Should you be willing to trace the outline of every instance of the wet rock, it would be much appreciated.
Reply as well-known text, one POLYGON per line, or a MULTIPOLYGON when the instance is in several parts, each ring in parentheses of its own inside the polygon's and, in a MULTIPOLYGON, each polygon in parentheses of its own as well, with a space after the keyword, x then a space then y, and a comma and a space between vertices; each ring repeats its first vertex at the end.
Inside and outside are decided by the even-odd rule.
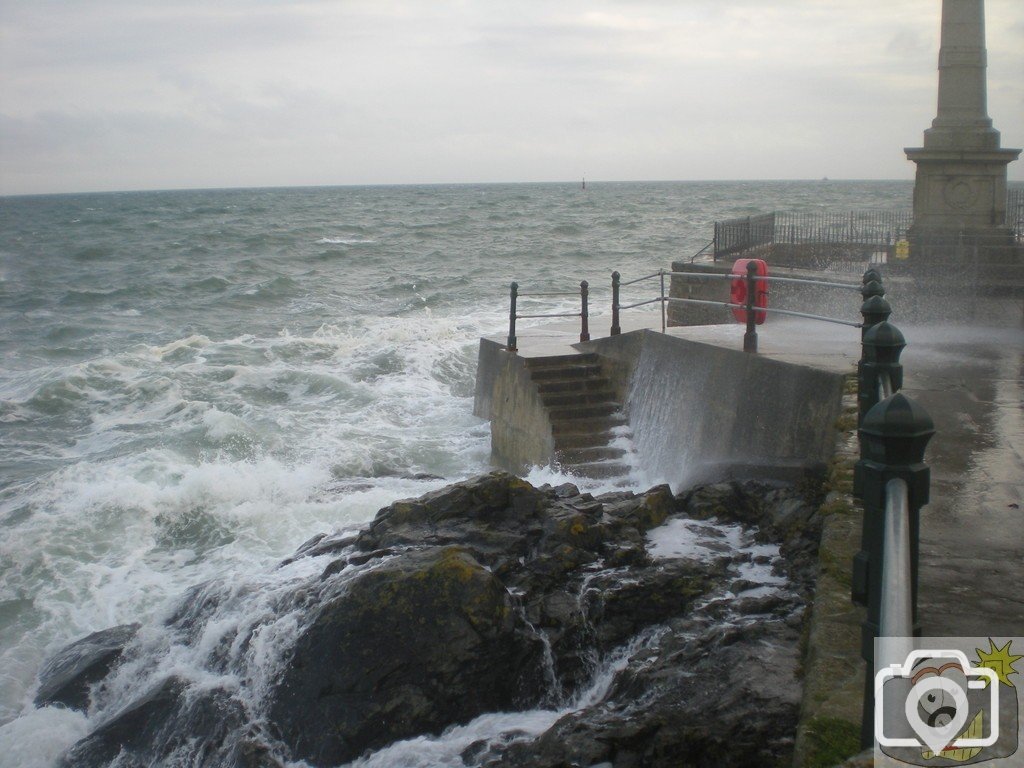
POLYGON ((595 626, 600 645, 599 650, 608 650, 624 642, 647 626, 663 622, 674 616, 684 615, 694 600, 705 595, 726 576, 729 563, 729 558, 719 558, 710 563, 688 560, 673 561, 632 571, 625 581, 614 570, 590 582, 590 589, 586 596, 588 617, 595 626))
POLYGON ((609 694, 598 705, 566 715, 534 742, 515 745, 483 764, 489 768, 556 768, 605 764, 618 768, 658 768, 734 766, 756 768, 784 764, 791 751, 800 701, 800 687, 795 676, 797 665, 797 632, 776 619, 737 627, 725 627, 706 622, 681 626, 686 632, 666 633, 660 643, 637 664, 621 673, 609 694))
MULTIPOLYGON (((796 674, 799 627, 816 547, 813 499, 780 484, 733 482, 698 488, 676 498, 665 485, 643 494, 620 492, 594 497, 569 484, 538 489, 506 473, 494 472, 386 508, 360 533, 314 536, 283 564, 316 557, 316 571, 267 604, 268 622, 287 615, 295 634, 256 714, 226 691, 201 689, 172 677, 114 714, 66 754, 66 766, 105 766, 115 755, 125 766, 174 763, 267 768, 302 761, 314 766, 338 765, 405 738, 438 733, 483 714, 567 702, 587 690, 588 698, 535 741, 514 729, 465 748, 467 764, 499 767, 784 765, 791 751, 799 690, 796 674), (678 529, 700 537, 699 556, 653 557, 647 551, 647 532, 680 515, 708 522, 678 529), (778 544, 781 557, 735 551, 716 521, 747 527, 746 536, 778 544), (761 589, 751 561, 787 577, 792 589, 761 589), (590 687, 608 659, 621 658, 605 689, 590 687)), ((175 642, 198 647, 231 591, 212 583, 193 588, 165 625, 175 642)), ((218 626, 216 649, 207 656, 209 671, 246 680, 245 653, 262 626, 246 624, 234 634, 218 626)))
POLYGON ((313 537, 301 545, 293 555, 280 563, 280 567, 286 566, 303 557, 314 557, 343 551, 351 546, 357 539, 356 534, 329 535, 322 533, 313 537))
POLYGON ((292 663, 285 672, 271 702, 270 715, 295 757, 322 766, 349 761, 368 749, 378 748, 398 739, 440 730, 452 723, 468 721, 482 712, 507 710, 537 700, 541 681, 536 673, 542 651, 540 641, 522 625, 506 588, 463 548, 449 547, 410 552, 362 575, 332 602, 326 605, 296 645, 292 663))
POLYGON ((125 767, 175 764, 184 754, 205 754, 209 764, 229 765, 221 750, 227 736, 244 722, 244 712, 240 703, 223 690, 205 691, 197 694, 187 693, 188 686, 184 680, 172 676, 166 679, 102 724, 85 738, 76 743, 62 758, 59 768, 90 768, 109 765, 117 760, 116 765, 125 767))
POLYGON ((138 632, 140 625, 136 623, 117 626, 91 634, 67 646, 46 662, 39 674, 39 686, 35 699, 36 706, 59 704, 71 709, 86 711, 89 704, 90 687, 106 676, 121 657, 126 647, 138 632))

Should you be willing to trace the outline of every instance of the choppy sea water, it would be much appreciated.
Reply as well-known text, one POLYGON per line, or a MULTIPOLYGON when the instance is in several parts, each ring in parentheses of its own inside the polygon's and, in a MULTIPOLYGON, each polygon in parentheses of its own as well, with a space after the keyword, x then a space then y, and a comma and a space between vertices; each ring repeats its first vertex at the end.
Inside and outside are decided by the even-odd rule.
MULTIPOLYGON (((0 198, 0 753, 43 766, 88 727, 80 715, 32 706, 36 674, 46 655, 93 630, 162 617, 189 586, 212 579, 243 583, 263 573, 315 533, 361 526, 390 501, 423 493, 489 469, 489 426, 471 415, 478 337, 505 331, 508 283, 559 288, 590 281, 595 326, 603 321, 610 271, 639 277, 705 246, 715 219, 768 211, 908 207, 912 185, 901 182, 722 182, 511 185, 383 187, 159 192, 0 198)), ((537 480, 558 479, 549 471, 536 473, 537 480)))

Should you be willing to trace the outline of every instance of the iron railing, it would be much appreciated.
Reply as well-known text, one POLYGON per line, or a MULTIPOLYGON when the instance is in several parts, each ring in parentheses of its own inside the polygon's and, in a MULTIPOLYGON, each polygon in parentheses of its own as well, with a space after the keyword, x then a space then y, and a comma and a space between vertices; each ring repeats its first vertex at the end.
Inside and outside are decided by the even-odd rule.
POLYGON ((1013 233, 1015 242, 1020 243, 1024 242, 1024 187, 1015 187, 1008 190, 1007 200, 1006 223, 1013 233))
MULTIPOLYGON (((758 283, 783 283, 812 285, 819 287, 846 289, 863 293, 864 289, 862 285, 803 278, 759 276, 749 272, 745 275, 661 270, 623 283, 618 271, 612 273, 612 318, 610 335, 621 334, 620 311, 658 303, 661 308, 661 322, 662 332, 666 332, 666 319, 665 306, 671 304, 689 304, 719 307, 746 311, 748 326, 753 322, 756 313, 786 315, 861 328, 863 323, 793 310, 767 307, 756 307, 752 305, 758 283), (665 277, 681 277, 714 280, 746 280, 747 304, 666 296, 665 277), (621 288, 659 277, 660 293, 657 297, 628 304, 620 304, 621 288)), ((748 333, 754 333, 753 347, 746 351, 756 351, 756 333, 749 326, 748 333)))
MULTIPOLYGON (((949 250, 948 235, 943 235, 947 242, 939 244, 921 242, 919 233, 912 232, 913 212, 910 208, 866 209, 848 211, 776 212, 714 222, 713 260, 753 251, 768 253, 772 265, 848 271, 868 262, 898 264, 908 253, 907 244, 912 242, 912 251, 934 250, 937 245, 949 250)), ((1007 190, 1005 224, 1013 243, 1024 243, 1024 188, 1015 186, 1007 190)), ((963 232, 959 238, 961 245, 974 245, 983 251, 1005 248, 1008 242, 979 242, 977 233, 963 232)))
POLYGON ((506 348, 512 352, 517 351, 516 321, 520 319, 581 317, 581 323, 580 342, 590 341, 589 326, 589 283, 584 279, 580 284, 579 292, 542 291, 520 292, 518 283, 514 282, 510 283, 510 300, 509 329, 506 348), (576 295, 580 296, 581 312, 563 313, 543 313, 519 314, 517 309, 518 299, 524 297, 563 297, 576 295))
POLYGON ((908 209, 866 209, 846 212, 787 212, 775 214, 776 220, 773 243, 784 244, 855 244, 888 247, 903 237, 913 222, 913 212, 908 209))
POLYGON ((713 253, 716 261, 720 258, 745 251, 758 246, 773 243, 775 238, 775 213, 731 219, 714 223, 713 253))
MULTIPOLYGON (((860 455, 854 474, 854 493, 863 506, 861 551, 854 557, 851 595, 853 602, 868 609, 862 627, 862 656, 866 663, 861 740, 863 747, 873 746, 877 734, 875 670, 903 663, 912 649, 912 638, 916 633, 920 510, 929 497, 929 470, 924 464, 924 450, 935 429, 927 412, 902 393, 903 371, 899 358, 906 344, 902 333, 878 312, 868 320, 870 313, 862 310, 867 324, 862 337, 862 355, 858 365, 858 412, 860 455)), ((877 306, 884 300, 878 292, 864 300, 877 306)))

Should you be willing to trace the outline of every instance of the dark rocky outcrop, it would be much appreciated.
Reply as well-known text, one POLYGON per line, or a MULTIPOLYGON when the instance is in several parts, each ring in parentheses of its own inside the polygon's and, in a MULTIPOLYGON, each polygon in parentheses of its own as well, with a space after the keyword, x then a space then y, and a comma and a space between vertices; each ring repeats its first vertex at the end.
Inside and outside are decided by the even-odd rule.
MULTIPOLYGON (((215 748, 244 723, 244 713, 241 707, 227 692, 220 690, 190 693, 185 681, 171 676, 130 704, 72 747, 62 758, 61 768, 87 768, 110 765, 117 759, 117 765, 126 768, 149 766, 155 764, 190 764, 185 757, 192 754, 197 741, 201 745, 200 756, 205 752, 208 761, 199 764, 213 765, 222 764, 223 753, 215 748)), ((247 764, 241 760, 230 762, 240 768, 247 764)), ((255 767, 260 763, 248 763, 255 767)))
POLYGON ((89 704, 90 686, 104 678, 121 657, 127 644, 133 639, 140 628, 140 624, 129 624, 114 627, 91 634, 67 646, 47 661, 39 673, 39 685, 35 699, 36 706, 58 704, 73 709, 85 711, 89 704))
MULTIPOLYGON (((639 495, 623 491, 594 497, 569 485, 538 488, 505 473, 493 473, 387 507, 360 533, 317 536, 281 565, 308 573, 273 604, 280 615, 297 616, 294 639, 264 697, 256 705, 235 691, 191 685, 181 678, 155 679, 148 693, 126 703, 65 755, 66 766, 100 766, 120 753, 119 764, 140 765, 186 759, 189 764, 265 768, 301 759, 315 766, 339 765, 399 740, 443 731, 487 712, 549 707, 566 713, 536 740, 517 734, 473 745, 463 755, 466 765, 499 768, 554 768, 558 766, 768 766, 784 764, 791 753, 799 696, 798 635, 815 546, 814 502, 794 487, 736 482, 697 489, 677 497, 664 486, 639 495), (647 535, 668 520, 681 517, 746 525, 749 537, 779 545, 783 557, 754 553, 728 545, 722 528, 690 522, 704 546, 690 556, 652 557, 647 535), (762 588, 755 575, 770 567, 789 578, 789 587, 762 588), (612 678, 604 663, 619 658, 612 678)), ((171 642, 196 644, 230 591, 208 583, 194 588, 167 622, 171 642)), ((238 659, 260 627, 241 623, 238 635, 226 635, 207 659, 208 669, 244 682, 249 672, 238 659)))
POLYGON ((527 691, 536 690, 541 683, 536 674, 543 648, 536 635, 528 633, 502 583, 465 549, 449 546, 411 552, 406 557, 394 558, 355 580, 347 591, 323 606, 317 619, 300 639, 270 706, 271 718, 297 757, 319 765, 335 765, 355 758, 364 750, 382 747, 400 738, 442 730, 448 723, 468 721, 482 712, 512 709, 527 691))
POLYGON ((626 669, 600 704, 566 715, 536 741, 517 745, 481 763, 488 768, 554 768, 608 764, 618 768, 649 766, 712 768, 723 766, 788 766, 801 694, 794 680, 799 631, 778 615, 794 607, 787 600, 776 604, 748 603, 749 621, 738 626, 709 623, 707 618, 674 621, 659 642, 643 656, 642 662, 626 669))

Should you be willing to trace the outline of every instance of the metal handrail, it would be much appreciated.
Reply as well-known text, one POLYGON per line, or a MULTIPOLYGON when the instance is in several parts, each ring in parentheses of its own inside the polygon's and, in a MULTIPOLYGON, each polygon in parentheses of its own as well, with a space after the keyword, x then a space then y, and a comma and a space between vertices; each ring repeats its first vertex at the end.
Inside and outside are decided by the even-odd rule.
POLYGON ((658 302, 661 302, 665 300, 662 296, 649 300, 628 305, 619 305, 619 309, 629 309, 647 305, 658 302))
MULTIPOLYGON (((893 478, 886 483, 884 508, 879 622, 875 668, 880 669, 903 664, 913 649, 914 621, 913 596, 913 571, 911 547, 910 512, 907 482, 901 478, 893 478)), ((897 708, 888 706, 874 712, 877 732, 892 733, 898 719, 897 708), (880 722, 882 726, 880 732, 877 726, 880 722)), ((874 677, 869 667, 867 678, 874 677)), ((862 733, 862 740, 866 740, 868 735, 862 733)))
POLYGON ((709 242, 698 251, 690 258, 691 265, 699 256, 710 248, 713 248, 715 244, 715 239, 711 239, 709 242))
MULTIPOLYGON (((768 275, 764 276, 755 275, 753 279, 757 282, 769 282, 806 284, 850 290, 860 292, 863 286, 850 283, 840 283, 814 279, 773 276, 768 275)), ((693 277, 711 279, 727 279, 732 280, 745 275, 714 273, 688 272, 663 271, 663 275, 693 277)))
MULTIPOLYGON (((815 279, 774 276, 769 275, 763 276, 754 275, 753 279, 757 282, 803 284, 835 288, 860 292, 864 286, 851 283, 842 283, 815 279)), ((624 287, 656 277, 688 277, 713 280, 719 279, 730 280, 747 276, 728 273, 687 272, 663 270, 625 282, 620 282, 620 287, 624 287)))
POLYGON ((529 296, 533 297, 538 296, 543 296, 547 297, 552 296, 573 296, 578 295, 578 291, 566 292, 567 291, 555 292, 536 292, 533 291, 529 292, 518 292, 519 297, 529 296))
POLYGON ((901 478, 893 478, 886 483, 881 600, 880 605, 880 637, 907 637, 913 636, 912 575, 910 519, 907 482, 901 478))
POLYGON ((888 371, 883 371, 878 374, 878 398, 881 400, 890 397, 894 391, 892 380, 888 371))
MULTIPOLYGON (((796 283, 863 291, 862 286, 827 281, 754 275, 750 270, 744 277, 733 274, 668 271, 664 269, 623 283, 617 271, 612 273, 612 321, 610 335, 621 334, 619 316, 620 310, 640 307, 655 303, 660 303, 662 319, 662 333, 666 331, 665 307, 670 303, 686 303, 785 315, 859 328, 864 328, 866 324, 804 312, 774 308, 753 308, 751 303, 755 282, 781 282, 796 283), (700 279, 729 280, 744 279, 747 283, 749 296, 747 305, 725 302, 665 296, 665 276, 695 277, 700 279), (621 306, 619 299, 621 288, 655 278, 660 278, 660 295, 656 298, 621 306)), ((748 328, 744 347, 750 351, 756 351, 756 332, 748 328)))
POLYGON ((656 277, 660 276, 665 270, 660 270, 656 272, 630 281, 624 282, 620 282, 618 286, 623 287, 628 286, 637 283, 656 277))
MULTIPOLYGON (((811 319, 859 328, 864 327, 862 323, 795 311, 776 308, 767 307, 765 308, 755 308, 754 311, 775 314, 780 314, 811 319)), ((662 300, 668 303, 672 302, 701 304, 734 309, 747 309, 746 305, 732 303, 674 297, 666 297, 662 299, 655 299, 651 302, 662 300)))
POLYGON ((581 317, 581 313, 578 312, 574 313, 559 313, 537 314, 517 314, 515 318, 519 319, 555 318, 568 317, 581 317))
POLYGON ((516 320, 523 319, 574 317, 581 317, 581 325, 580 342, 590 341, 588 304, 589 286, 587 281, 583 279, 580 283, 579 295, 581 300, 581 311, 577 313, 561 313, 521 314, 517 313, 517 299, 521 296, 546 296, 575 296, 577 292, 539 292, 519 293, 518 285, 515 281, 510 284, 510 299, 509 330, 506 349, 511 352, 517 352, 516 320))

